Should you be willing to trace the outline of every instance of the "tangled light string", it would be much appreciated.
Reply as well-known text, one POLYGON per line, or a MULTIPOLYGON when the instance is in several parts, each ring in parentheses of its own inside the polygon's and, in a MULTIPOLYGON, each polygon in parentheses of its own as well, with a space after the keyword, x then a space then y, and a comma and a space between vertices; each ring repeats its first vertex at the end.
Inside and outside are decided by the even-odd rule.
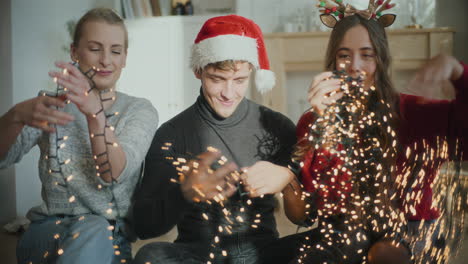
MULTIPOLYGON (((111 200, 107 203, 110 207, 105 211, 110 216, 113 212, 112 207, 115 207, 116 214, 120 215, 113 190, 116 179, 112 176, 111 164, 109 161, 109 148, 118 146, 117 142, 112 142, 107 139, 106 132, 106 128, 114 131, 114 127, 108 123, 108 118, 120 114, 117 112, 106 114, 104 112, 104 103, 108 101, 115 101, 115 97, 105 98, 103 94, 114 91, 112 89, 104 91, 98 91, 100 102, 100 110, 92 116, 95 118, 100 114, 105 114, 105 126, 101 134, 90 134, 90 138, 103 137, 107 149, 102 153, 92 156, 96 163, 96 176, 100 177, 105 174, 109 174, 112 180, 110 186, 105 187, 100 184, 96 186, 97 190, 101 190, 108 187, 112 196, 111 200)), ((56 124, 52 124, 55 131, 55 146, 48 149, 49 153, 45 155, 45 159, 50 161, 48 163, 49 168, 48 170, 49 174, 59 174, 62 178, 63 182, 55 182, 54 184, 65 188, 69 198, 67 202, 73 203, 79 198, 74 195, 68 186, 68 182, 72 181, 75 176, 71 175, 65 176, 62 166, 69 164, 73 160, 69 159, 64 159, 60 157, 60 151, 67 147, 65 142, 69 139, 69 135, 60 135, 61 128, 56 124)), ((93 90, 97 90, 93 78, 100 69, 93 67, 87 71, 82 71, 78 66, 78 62, 71 63, 88 79, 90 85, 90 89, 84 93, 88 96, 93 90)), ((56 90, 54 94, 42 93, 41 95, 59 98, 68 92, 67 88, 62 86, 57 83, 56 90)), ((77 232, 72 234, 66 234, 66 236, 71 236, 72 240, 78 238, 81 234, 77 232)), ((121 254, 118 245, 114 245, 114 253, 117 257, 121 254)), ((59 245, 58 249, 56 253, 58 256, 63 255, 64 251, 63 247, 59 245)), ((43 256, 44 259, 55 253, 46 251, 43 256)), ((61 239, 60 234, 53 234, 55 241, 61 239)), ((55 225, 66 225, 61 220, 57 220, 55 225)), ((116 227, 109 224, 108 230, 112 232, 116 227)), ((127 259, 121 259, 120 263, 127 263, 127 259)), ((62 73, 66 75, 69 74, 65 68, 62 73)), ((85 219, 85 216, 82 216, 77 220, 81 221, 85 219)), ((115 240, 111 235, 108 239, 115 240)), ((69 104, 71 100, 67 100, 66 103, 69 104)), ((56 105, 55 110, 60 110, 56 105)), ((57 78, 54 78, 54 82, 57 82, 57 78)))
MULTIPOLYGON (((245 225, 249 228, 257 229, 262 220, 262 214, 258 213, 251 218, 247 219, 242 216, 255 202, 248 196, 250 192, 245 192, 241 178, 242 171, 234 171, 225 177, 226 181, 226 186, 217 186, 218 194, 211 199, 203 201, 195 196, 193 201, 199 204, 205 210, 201 213, 201 217, 208 222, 216 217, 220 217, 221 222, 217 227, 214 236, 210 245, 210 250, 206 264, 211 264, 219 257, 228 257, 229 251, 221 247, 222 237, 232 235, 238 225, 245 225), (237 194, 241 197, 239 206, 227 206, 229 197, 224 196, 221 192, 234 186, 230 182, 236 182, 237 194)), ((178 184, 183 183, 186 179, 188 173, 190 173, 193 167, 193 173, 197 173, 198 166, 197 157, 193 155, 188 155, 176 157, 168 155, 166 159, 171 162, 178 172, 177 178, 171 178, 171 182, 178 184)), ((215 163, 210 166, 207 173, 212 174, 218 168, 228 163, 228 159, 222 155, 215 163)), ((196 186, 192 186, 192 190, 200 197, 206 197, 206 195, 201 189, 196 186)), ((168 151, 172 148, 172 143, 166 143, 162 146, 162 150, 168 151)), ((216 148, 210 146, 206 149, 210 152, 219 152, 216 148)), ((263 199, 263 195, 258 198, 263 199)))
MULTIPOLYGON (((315 151, 317 163, 314 172, 317 177, 305 184, 311 186, 315 193, 304 193, 304 199, 310 202, 306 208, 317 208, 315 216, 308 212, 310 218, 318 222, 323 239, 318 243, 312 245, 310 237, 306 237, 298 262, 302 263, 310 250, 325 251, 331 247, 340 248, 355 245, 355 254, 362 255, 362 262, 367 264, 367 257, 360 243, 369 239, 368 234, 383 234, 383 238, 390 239, 395 246, 401 243, 409 244, 413 254, 412 259, 417 263, 427 263, 428 259, 444 264, 456 253, 462 241, 466 206, 468 202, 466 180, 462 179, 460 173, 461 155, 457 148, 460 144, 452 142, 455 147, 450 162, 432 179, 427 177, 425 169, 440 169, 440 164, 449 158, 447 139, 438 138, 436 146, 431 146, 424 141, 406 149, 406 161, 401 167, 396 164, 396 154, 399 149, 390 105, 376 97, 376 88, 372 87, 367 91, 363 89, 363 76, 354 79, 346 75, 345 71, 337 71, 332 78, 339 79, 344 96, 333 105, 326 108, 313 124, 309 124, 310 130, 306 136, 310 147, 315 151), (433 207, 440 208, 441 217, 427 229, 423 221, 416 232, 419 236, 407 235, 407 221, 405 215, 416 214, 416 207, 421 201, 424 184, 433 187, 434 191, 433 207), (327 219, 337 214, 344 215, 345 230, 336 229, 327 219), (416 250, 418 240, 425 242, 423 252, 416 250), (436 247, 433 238, 437 236, 439 241, 445 241, 445 245, 436 247), (401 204, 403 210, 394 207, 393 204, 401 204)), ((351 256, 343 255, 340 261, 344 261, 351 256)))
MULTIPOLYGON (((323 238, 319 243, 312 245, 309 236, 300 250, 302 253, 297 262, 302 263, 311 249, 315 250, 324 251, 331 247, 339 248, 365 244, 371 233, 382 234, 386 237, 393 238, 398 236, 402 231, 404 216, 393 208, 389 198, 392 190, 389 186, 394 168, 386 165, 396 157, 396 134, 391 124, 393 116, 389 112, 390 106, 382 101, 372 102, 376 97, 376 91, 375 86, 366 91, 363 86, 364 74, 355 79, 347 75, 345 71, 335 71, 332 77, 341 81, 341 90, 343 97, 334 104, 326 108, 313 124, 309 124, 308 143, 315 153, 316 166, 313 173, 317 176, 307 183, 316 193, 303 193, 312 204, 307 208, 317 208, 316 216, 312 216, 307 212, 313 220, 317 221, 323 238), (337 225, 345 224, 346 228, 335 226, 333 221, 328 221, 336 215, 344 216, 337 225)), ((364 246, 356 246, 355 254, 362 255, 365 262, 364 246)), ((345 261, 350 257, 343 253, 341 261, 345 261)))
POLYGON ((440 217, 431 223, 422 220, 415 234, 408 236, 407 240, 411 243, 412 250, 421 252, 414 256, 417 264, 432 261, 436 263, 448 263, 458 252, 464 238, 466 210, 468 203, 468 187, 467 180, 464 176, 461 169, 462 162, 461 158, 463 153, 458 149, 460 145, 458 140, 450 141, 442 137, 437 137, 435 142, 430 143, 423 140, 406 149, 405 155, 408 162, 403 165, 401 171, 397 177, 397 182, 402 182, 399 186, 399 194, 403 199, 403 209, 407 215, 416 215, 416 209, 421 202, 424 186, 431 186, 434 194, 431 208, 439 208, 440 217), (438 168, 438 173, 433 176, 429 175, 431 169, 438 168))

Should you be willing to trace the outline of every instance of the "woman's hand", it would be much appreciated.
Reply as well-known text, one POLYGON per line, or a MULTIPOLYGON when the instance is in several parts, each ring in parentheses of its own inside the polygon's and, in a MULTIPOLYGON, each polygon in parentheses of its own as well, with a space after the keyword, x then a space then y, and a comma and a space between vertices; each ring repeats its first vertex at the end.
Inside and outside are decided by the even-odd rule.
POLYGON ((51 108, 53 107, 62 108, 65 106, 64 97, 37 96, 38 97, 19 103, 13 108, 14 123, 19 123, 40 129, 47 132, 53 132, 56 130, 49 124, 61 125, 65 125, 74 120, 73 116, 67 113, 51 108))
POLYGON ((452 84, 452 81, 458 80, 461 76, 463 72, 463 67, 454 57, 446 55, 438 55, 427 62, 423 67, 418 70, 409 83, 406 90, 411 94, 434 99, 453 99, 455 96, 455 90, 452 84))
POLYGON ((97 90, 93 90, 88 93, 91 87, 89 79, 77 68, 70 63, 60 62, 56 62, 56 66, 64 70, 61 72, 49 72, 49 76, 56 78, 56 82, 60 85, 66 88, 67 93, 66 94, 67 99, 74 103, 82 113, 89 117, 99 112, 102 108, 98 92, 97 90))
POLYGON ((341 85, 340 80, 336 79, 330 79, 332 76, 332 72, 323 72, 315 77, 309 88, 307 97, 309 102, 311 106, 318 114, 322 114, 325 109, 331 104, 332 104, 341 98, 344 94, 340 90, 341 85))
POLYGON ((263 161, 259 161, 252 166, 244 170, 244 172, 241 176, 245 187, 246 187, 246 191, 250 192, 250 196, 255 197, 267 194, 273 194, 277 193, 281 191, 291 182, 295 175, 287 168, 269 162, 263 161))

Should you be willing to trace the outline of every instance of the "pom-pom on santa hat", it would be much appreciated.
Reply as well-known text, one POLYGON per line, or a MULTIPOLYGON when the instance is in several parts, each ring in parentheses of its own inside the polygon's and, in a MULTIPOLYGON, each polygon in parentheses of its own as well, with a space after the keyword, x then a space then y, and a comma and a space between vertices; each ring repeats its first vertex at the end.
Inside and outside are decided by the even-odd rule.
POLYGON ((191 66, 194 71, 202 69, 209 64, 228 60, 232 60, 236 61, 240 60, 249 62, 255 67, 255 84, 258 91, 262 93, 271 90, 275 84, 275 78, 274 74, 270 69, 269 62, 261 30, 253 21, 238 15, 229 15, 225 16, 215 17, 206 21, 202 27, 196 39, 192 48, 191 66))

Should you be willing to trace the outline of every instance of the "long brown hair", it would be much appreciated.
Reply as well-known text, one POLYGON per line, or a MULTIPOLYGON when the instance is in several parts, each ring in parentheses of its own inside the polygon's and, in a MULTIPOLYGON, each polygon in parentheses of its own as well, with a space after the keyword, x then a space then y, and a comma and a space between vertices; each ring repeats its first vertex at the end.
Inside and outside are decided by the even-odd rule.
MULTIPOLYGON (((399 99, 398 94, 395 90, 390 76, 391 60, 387 35, 383 26, 379 24, 376 20, 372 19, 367 20, 358 15, 354 15, 343 18, 339 21, 333 29, 330 36, 325 57, 325 70, 329 71, 333 71, 337 70, 336 59, 337 53, 347 31, 356 26, 361 25, 368 30, 369 37, 374 50, 376 63, 376 71, 374 75, 374 81, 377 94, 375 100, 382 100, 390 105, 390 112, 393 117, 391 121, 395 127, 399 122, 399 99)), ((301 160, 304 155, 313 147, 305 142, 308 139, 300 139, 296 147, 293 157, 296 160, 301 160)), ((383 140, 386 146, 391 144, 386 137, 383 140)), ((387 109, 381 111, 389 111, 387 109)))

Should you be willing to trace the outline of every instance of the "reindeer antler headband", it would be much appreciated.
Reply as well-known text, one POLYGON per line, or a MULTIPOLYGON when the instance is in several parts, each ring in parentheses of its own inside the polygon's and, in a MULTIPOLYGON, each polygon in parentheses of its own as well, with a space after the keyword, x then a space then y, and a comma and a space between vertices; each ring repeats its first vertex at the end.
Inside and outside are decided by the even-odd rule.
POLYGON ((367 9, 363 10, 359 10, 350 4, 344 5, 342 0, 319 0, 319 6, 321 14, 320 18, 323 24, 331 28, 334 28, 338 21, 336 17, 340 19, 349 16, 354 15, 358 15, 368 20, 371 19, 376 19, 383 27, 387 27, 393 24, 395 20, 396 16, 395 14, 388 14, 382 15, 382 11, 387 10, 393 8, 396 4, 390 4, 391 0, 369 0, 369 4, 367 9))

